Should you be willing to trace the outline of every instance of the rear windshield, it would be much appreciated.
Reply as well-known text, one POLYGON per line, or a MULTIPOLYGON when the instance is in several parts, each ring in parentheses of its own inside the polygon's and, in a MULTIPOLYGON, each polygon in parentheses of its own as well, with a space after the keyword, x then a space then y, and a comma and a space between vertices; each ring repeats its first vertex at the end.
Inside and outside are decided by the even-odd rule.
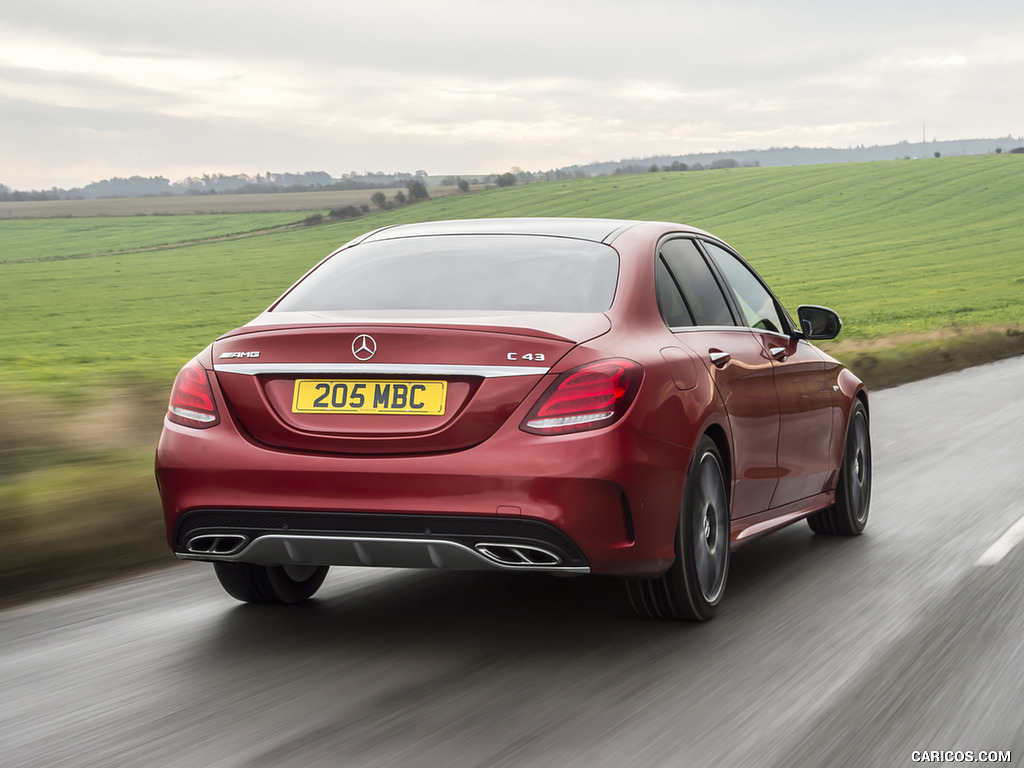
POLYGON ((544 236, 498 235, 422 236, 360 244, 333 256, 291 290, 273 309, 280 311, 303 311, 405 309, 440 310, 513 310, 553 312, 603 312, 611 306, 618 275, 618 255, 611 247, 594 242, 544 236))

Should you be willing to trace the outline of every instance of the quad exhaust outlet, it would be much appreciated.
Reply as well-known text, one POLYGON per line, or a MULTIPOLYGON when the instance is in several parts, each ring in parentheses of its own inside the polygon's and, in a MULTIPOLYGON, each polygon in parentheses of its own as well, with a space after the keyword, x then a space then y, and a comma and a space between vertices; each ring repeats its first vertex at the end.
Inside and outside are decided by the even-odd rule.
POLYGON ((546 549, 529 545, 515 544, 480 543, 474 547, 478 552, 497 563, 508 566, 558 566, 561 562, 561 558, 546 549))
POLYGON ((191 538, 187 543, 186 548, 189 553, 195 554, 218 555, 224 556, 238 553, 249 541, 249 537, 241 534, 203 534, 191 538))

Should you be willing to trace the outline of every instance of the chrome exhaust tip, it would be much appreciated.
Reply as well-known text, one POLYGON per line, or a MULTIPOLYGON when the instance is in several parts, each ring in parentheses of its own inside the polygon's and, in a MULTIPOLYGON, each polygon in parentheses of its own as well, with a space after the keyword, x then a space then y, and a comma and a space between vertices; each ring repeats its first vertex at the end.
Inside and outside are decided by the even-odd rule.
POLYGON ((250 537, 240 534, 202 534, 189 539, 186 545, 186 551, 191 554, 227 556, 235 554, 248 544, 250 537))
POLYGON ((551 567, 558 566, 561 562, 561 558, 546 549, 532 545, 500 543, 479 543, 475 545, 475 550, 485 557, 504 566, 519 567, 551 567))

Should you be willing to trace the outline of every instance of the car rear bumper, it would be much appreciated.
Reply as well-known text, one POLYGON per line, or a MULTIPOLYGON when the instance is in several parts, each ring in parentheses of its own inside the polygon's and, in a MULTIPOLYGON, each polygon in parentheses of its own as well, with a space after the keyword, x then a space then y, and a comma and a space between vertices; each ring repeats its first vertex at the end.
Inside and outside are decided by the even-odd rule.
POLYGON ((529 570, 581 574, 590 570, 582 553, 568 537, 547 523, 504 517, 452 516, 360 513, 318 513, 291 511, 245 510, 194 510, 180 517, 175 532, 173 549, 181 559, 235 561, 270 565, 291 563, 470 570, 529 570))
POLYGON ((304 454, 273 449, 251 442, 229 419, 211 429, 197 430, 166 423, 157 452, 156 467, 170 546, 178 558, 275 564, 296 563, 489 570, 516 570, 643 575, 663 572, 675 557, 674 540, 684 476, 691 452, 633 429, 627 419, 603 431, 553 437, 528 435, 507 424, 484 443, 463 451, 434 455, 368 457, 304 454))

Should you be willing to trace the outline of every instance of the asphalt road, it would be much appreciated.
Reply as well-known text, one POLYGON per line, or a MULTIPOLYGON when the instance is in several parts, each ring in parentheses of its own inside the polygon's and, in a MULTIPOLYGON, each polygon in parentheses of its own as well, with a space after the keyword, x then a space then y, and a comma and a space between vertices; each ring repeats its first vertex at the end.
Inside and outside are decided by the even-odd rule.
POLYGON ((871 401, 876 483, 867 533, 855 539, 817 537, 802 522, 735 551, 725 601, 717 619, 702 625, 658 625, 633 618, 619 583, 600 579, 335 569, 317 599, 300 607, 243 607, 222 594, 209 565, 186 563, 137 579, 0 612, 0 766, 32 766, 488 766, 911 766, 915 751, 1010 751, 1015 765, 1024 757, 1024 542, 990 565, 977 561, 1024 513, 1024 357, 877 393, 871 401))

